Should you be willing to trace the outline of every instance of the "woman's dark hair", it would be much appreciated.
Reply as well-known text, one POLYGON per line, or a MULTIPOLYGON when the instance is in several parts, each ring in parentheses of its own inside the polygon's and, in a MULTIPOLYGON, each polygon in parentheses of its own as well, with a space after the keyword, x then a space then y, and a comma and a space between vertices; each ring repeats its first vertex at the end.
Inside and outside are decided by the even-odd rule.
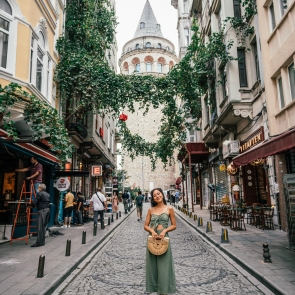
POLYGON ((167 204, 166 201, 165 196, 162 189, 160 188, 156 188, 152 190, 151 193, 151 207, 154 207, 158 204, 154 201, 153 196, 153 194, 155 190, 161 191, 159 192, 161 193, 163 197, 163 201, 165 205, 167 204))

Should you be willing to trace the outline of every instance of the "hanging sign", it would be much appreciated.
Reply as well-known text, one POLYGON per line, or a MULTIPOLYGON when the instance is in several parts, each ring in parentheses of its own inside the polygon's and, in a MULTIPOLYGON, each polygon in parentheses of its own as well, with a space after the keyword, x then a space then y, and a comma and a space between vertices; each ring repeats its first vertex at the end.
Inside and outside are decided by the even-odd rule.
POLYGON ((67 190, 70 186, 70 181, 67 179, 69 178, 61 177, 59 178, 58 179, 55 185, 55 186, 59 191, 63 191, 67 190))
POLYGON ((102 166, 100 165, 94 165, 93 167, 92 165, 91 172, 91 176, 101 176, 102 174, 102 166))

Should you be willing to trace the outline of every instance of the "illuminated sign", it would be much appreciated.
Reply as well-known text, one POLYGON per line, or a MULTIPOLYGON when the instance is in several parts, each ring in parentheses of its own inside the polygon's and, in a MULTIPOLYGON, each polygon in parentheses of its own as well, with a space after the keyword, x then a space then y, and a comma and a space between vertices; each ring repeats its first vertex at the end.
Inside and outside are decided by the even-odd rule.
POLYGON ((101 176, 102 174, 102 166, 100 165, 96 165, 98 166, 92 166, 91 173, 92 176, 101 176))

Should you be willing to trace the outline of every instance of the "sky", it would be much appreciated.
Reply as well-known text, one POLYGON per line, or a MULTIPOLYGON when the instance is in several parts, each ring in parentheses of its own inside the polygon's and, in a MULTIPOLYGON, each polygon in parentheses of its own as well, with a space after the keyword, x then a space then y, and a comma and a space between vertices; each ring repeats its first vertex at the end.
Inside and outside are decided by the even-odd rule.
MULTIPOLYGON (((126 42, 133 38, 136 29, 142 13, 145 4, 147 0, 116 0, 116 4, 117 20, 119 23, 117 27, 118 58, 118 61, 121 56, 122 48, 126 42)), ((161 30, 164 37, 169 40, 175 45, 176 55, 178 55, 178 35, 176 27, 177 25, 177 11, 171 4, 171 0, 149 0, 152 7, 155 15, 158 22, 161 26, 161 30)))

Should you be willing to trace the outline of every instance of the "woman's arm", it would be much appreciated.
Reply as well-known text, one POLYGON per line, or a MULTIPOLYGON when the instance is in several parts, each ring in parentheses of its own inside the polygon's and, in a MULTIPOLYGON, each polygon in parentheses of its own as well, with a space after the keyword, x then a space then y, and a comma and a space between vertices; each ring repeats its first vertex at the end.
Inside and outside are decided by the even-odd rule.
POLYGON ((168 228, 164 229, 163 230, 160 234, 159 236, 162 240, 164 238, 166 233, 172 231, 176 229, 176 220, 175 213, 173 207, 169 206, 168 211, 168 212, 170 219, 171 224, 168 228))
POLYGON ((151 213, 152 209, 151 207, 148 211, 145 222, 144 227, 145 230, 151 234, 153 238, 157 238, 158 236, 156 232, 155 233, 154 229, 150 228, 149 226, 151 218, 151 213))

